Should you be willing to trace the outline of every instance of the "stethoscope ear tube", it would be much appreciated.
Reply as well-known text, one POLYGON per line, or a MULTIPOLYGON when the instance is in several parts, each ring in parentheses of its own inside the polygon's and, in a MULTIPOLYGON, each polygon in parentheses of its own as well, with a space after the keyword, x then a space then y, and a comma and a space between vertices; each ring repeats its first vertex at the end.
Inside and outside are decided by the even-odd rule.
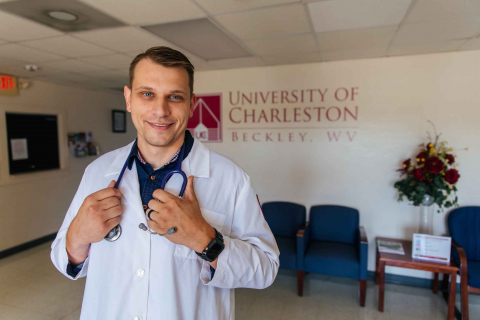
MULTIPOLYGON (((114 242, 115 241, 121 236, 122 230, 120 224, 119 224, 112 229, 111 229, 109 233, 104 237, 104 239, 110 242, 114 242)), ((128 165, 128 159, 127 159, 114 186, 115 189, 118 189, 120 183, 123 176, 128 165)), ((135 140, 134 145, 133 143, 132 149, 134 149, 135 148, 137 144, 137 140, 135 140)))

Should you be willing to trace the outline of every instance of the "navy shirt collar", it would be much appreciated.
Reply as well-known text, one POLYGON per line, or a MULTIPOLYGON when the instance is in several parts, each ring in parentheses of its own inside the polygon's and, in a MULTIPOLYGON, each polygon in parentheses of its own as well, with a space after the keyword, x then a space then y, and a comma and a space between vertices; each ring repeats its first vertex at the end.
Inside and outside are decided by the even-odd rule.
MULTIPOLYGON (((189 130, 185 130, 185 149, 183 159, 187 158, 192 148, 194 143, 194 139, 191 134, 189 130)), ((139 162, 143 162, 142 161, 138 156, 138 148, 136 144, 135 146, 131 151, 128 157, 128 167, 130 171, 132 167, 134 161, 136 158, 139 162)), ((174 159, 176 155, 169 162, 169 163, 174 162, 179 159, 173 160, 174 159)))

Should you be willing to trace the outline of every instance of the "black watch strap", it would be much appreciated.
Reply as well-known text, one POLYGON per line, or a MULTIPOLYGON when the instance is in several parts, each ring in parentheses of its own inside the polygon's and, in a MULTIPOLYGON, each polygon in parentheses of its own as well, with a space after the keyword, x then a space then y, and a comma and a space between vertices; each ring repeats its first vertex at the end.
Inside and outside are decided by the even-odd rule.
POLYGON ((214 228, 216 235, 215 237, 201 253, 196 252, 196 254, 204 260, 208 262, 214 262, 223 250, 225 246, 224 243, 223 235, 220 233, 214 228))

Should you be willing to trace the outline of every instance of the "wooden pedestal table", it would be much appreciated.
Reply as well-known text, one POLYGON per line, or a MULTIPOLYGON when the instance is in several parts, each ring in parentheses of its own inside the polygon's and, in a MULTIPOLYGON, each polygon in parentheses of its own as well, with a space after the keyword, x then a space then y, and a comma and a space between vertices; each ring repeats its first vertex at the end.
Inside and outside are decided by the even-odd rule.
MULTIPOLYGON (((424 261, 414 260, 412 258, 412 241, 387 238, 377 237, 376 240, 376 261, 375 284, 379 284, 379 293, 378 310, 383 313, 384 309, 385 279, 385 266, 391 266, 418 270, 429 271, 437 274, 440 273, 450 276, 450 285, 448 307, 448 320, 453 320, 454 318, 456 290, 456 277, 459 269, 452 263, 448 264, 443 264, 424 261), (385 253, 380 253, 378 250, 378 240, 392 241, 401 243, 405 252, 405 255, 401 255, 385 253)), ((434 285, 432 289, 433 293, 438 294, 438 282, 434 281, 434 285)))

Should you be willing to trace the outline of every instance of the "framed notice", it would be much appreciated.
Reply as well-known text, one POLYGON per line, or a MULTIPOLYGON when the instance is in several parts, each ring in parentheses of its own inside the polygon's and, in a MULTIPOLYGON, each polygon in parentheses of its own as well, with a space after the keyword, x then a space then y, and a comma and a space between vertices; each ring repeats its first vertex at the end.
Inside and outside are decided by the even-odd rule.
POLYGON ((112 126, 113 132, 118 133, 125 133, 126 131, 126 112, 122 110, 112 110, 112 126))
POLYGON ((451 245, 451 238, 449 237, 436 236, 423 234, 413 234, 412 253, 412 258, 415 259, 441 263, 448 264, 450 263, 451 245))

